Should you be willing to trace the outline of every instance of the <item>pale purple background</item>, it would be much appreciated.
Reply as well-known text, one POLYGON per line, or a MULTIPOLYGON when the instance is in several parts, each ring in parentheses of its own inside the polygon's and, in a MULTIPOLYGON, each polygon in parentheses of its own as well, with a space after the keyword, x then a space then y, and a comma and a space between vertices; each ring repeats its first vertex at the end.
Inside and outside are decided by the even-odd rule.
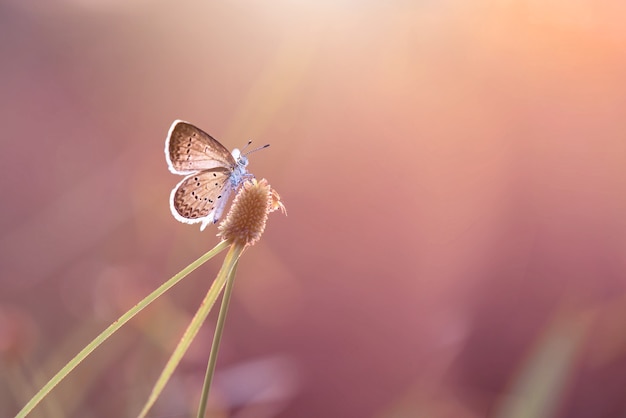
MULTIPOLYGON (((250 139, 272 147, 251 156, 250 171, 270 182, 282 196, 289 215, 271 214, 265 237, 242 258, 220 356, 211 406, 235 417, 390 417, 394 416, 463 417, 503 416, 509 401, 524 398, 516 386, 554 335, 573 353, 562 382, 549 390, 556 404, 545 417, 618 417, 626 413, 626 58, 625 7, 621 1, 337 1, 215 2, 185 1, 5 0, 0 6, 0 190, 2 194, 0 229, 0 416, 12 416, 49 377, 122 312, 218 242, 215 231, 177 223, 168 210, 168 195, 180 178, 168 173, 163 153, 165 135, 174 118, 193 122, 233 149, 250 139)), ((214 259, 141 314, 69 376, 33 416, 115 417, 135 416, 220 266, 214 259)), ((150 415, 154 417, 194 417, 215 319, 213 315, 150 415)))

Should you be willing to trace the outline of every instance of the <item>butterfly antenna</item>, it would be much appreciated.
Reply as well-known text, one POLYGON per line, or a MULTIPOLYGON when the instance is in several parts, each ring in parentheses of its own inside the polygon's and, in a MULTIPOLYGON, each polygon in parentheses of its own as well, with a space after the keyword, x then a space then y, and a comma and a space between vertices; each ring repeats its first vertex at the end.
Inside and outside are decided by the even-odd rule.
POLYGON ((247 149, 246 148, 252 144, 252 140, 249 140, 245 146, 241 149, 242 154, 243 156, 243 152, 247 149))
MULTIPOLYGON (((270 146, 270 144, 266 144, 262 146, 261 146, 249 151, 242 154, 242 156, 245 156, 260 150, 266 148, 270 146)), ((245 148, 252 143, 251 139, 246 146, 242 150, 242 153, 245 148)))

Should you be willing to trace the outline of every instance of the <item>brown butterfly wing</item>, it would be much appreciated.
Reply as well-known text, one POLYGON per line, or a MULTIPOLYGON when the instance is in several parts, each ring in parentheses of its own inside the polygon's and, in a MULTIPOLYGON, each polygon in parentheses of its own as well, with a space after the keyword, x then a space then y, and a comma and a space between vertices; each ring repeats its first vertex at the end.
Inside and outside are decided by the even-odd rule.
POLYGON ((218 168, 222 168, 232 170, 236 163, 231 153, 221 144, 207 133, 195 126, 187 122, 177 120, 171 125, 165 145, 165 150, 166 158, 170 171, 176 174, 189 174, 197 171, 218 168))
POLYGON ((195 223, 202 222, 202 230, 207 224, 217 222, 227 202, 231 191, 230 178, 230 171, 222 168, 216 168, 203 171, 189 175, 182 180, 173 190, 170 197, 170 208, 175 218, 180 221, 186 223, 195 223))

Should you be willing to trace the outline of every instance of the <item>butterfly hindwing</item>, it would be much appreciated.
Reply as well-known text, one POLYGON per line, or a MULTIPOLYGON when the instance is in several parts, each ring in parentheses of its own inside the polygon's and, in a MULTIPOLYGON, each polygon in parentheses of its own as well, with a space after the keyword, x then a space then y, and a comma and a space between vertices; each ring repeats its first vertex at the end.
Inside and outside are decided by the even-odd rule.
POLYGON ((177 120, 171 125, 165 145, 165 150, 166 158, 170 171, 176 174, 190 174, 196 171, 211 169, 221 167, 231 170, 236 165, 236 161, 230 152, 221 144, 207 133, 187 122, 177 120))
POLYGON ((184 178, 173 190, 170 197, 170 204, 171 210, 175 218, 180 221, 186 223, 197 223, 202 222, 201 229, 210 223, 214 223, 218 221, 228 200, 232 187, 230 180, 230 171, 222 168, 217 168, 191 174, 184 178))

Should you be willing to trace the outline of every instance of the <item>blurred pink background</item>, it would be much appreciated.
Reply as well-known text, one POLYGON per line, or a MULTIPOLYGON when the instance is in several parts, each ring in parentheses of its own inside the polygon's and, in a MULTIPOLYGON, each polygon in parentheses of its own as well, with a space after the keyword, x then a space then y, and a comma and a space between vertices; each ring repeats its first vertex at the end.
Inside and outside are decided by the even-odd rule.
MULTIPOLYGON (((452 0, 442 1, 191 1, 5 0, 0 6, 1 192, 0 247, 0 416, 12 416, 59 368, 123 312, 218 242, 215 229, 181 224, 172 217, 167 203, 171 188, 181 179, 168 172, 162 148, 171 121, 184 118, 207 131, 229 148, 240 147, 249 139, 272 147, 251 156, 250 169, 259 178, 267 178, 288 208, 288 217, 272 213, 263 239, 242 258, 224 335, 211 402, 213 417, 622 417, 626 415, 626 111, 626 5, 621 1, 452 0)), ((132 417, 138 413, 167 359, 216 274, 222 256, 198 270, 138 316, 83 363, 31 415, 39 417, 132 417)), ((152 417, 194 417, 215 322, 213 314, 151 413, 152 417)))

